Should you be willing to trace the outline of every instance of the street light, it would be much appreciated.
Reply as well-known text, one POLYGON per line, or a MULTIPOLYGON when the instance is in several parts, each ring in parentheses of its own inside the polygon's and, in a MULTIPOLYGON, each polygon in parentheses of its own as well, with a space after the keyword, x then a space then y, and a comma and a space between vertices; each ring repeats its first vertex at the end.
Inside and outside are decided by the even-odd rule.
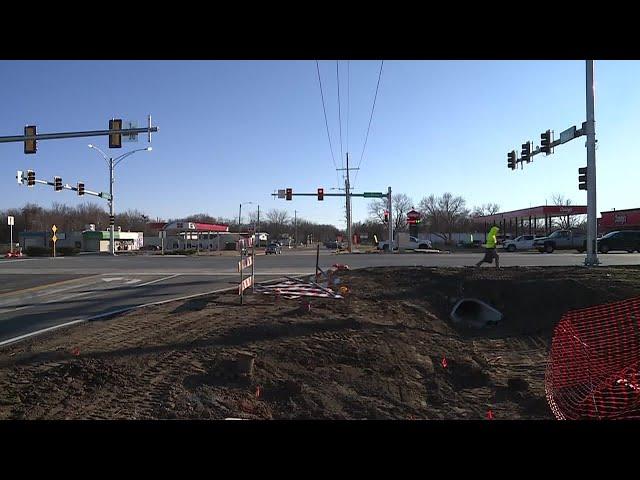
MULTIPOLYGON (((144 148, 134 150, 123 154, 115 158, 109 157, 100 149, 93 144, 89 144, 88 147, 95 150, 100 153, 108 165, 110 174, 110 197, 109 201, 110 215, 110 219, 114 218, 114 195, 113 191, 114 183, 114 169, 123 159, 140 151, 153 151, 151 146, 144 148)), ((112 224, 110 220, 110 249, 112 255, 116 255, 115 250, 114 234, 115 224, 115 220, 112 224)))
MULTIPOLYGON (((243 203, 240 203, 239 214, 239 219, 238 224, 239 222, 238 229, 238 233, 242 232, 241 231, 241 212, 243 203)), ((255 203, 251 201, 252 202, 244 202, 244 205, 249 205, 255 203)))

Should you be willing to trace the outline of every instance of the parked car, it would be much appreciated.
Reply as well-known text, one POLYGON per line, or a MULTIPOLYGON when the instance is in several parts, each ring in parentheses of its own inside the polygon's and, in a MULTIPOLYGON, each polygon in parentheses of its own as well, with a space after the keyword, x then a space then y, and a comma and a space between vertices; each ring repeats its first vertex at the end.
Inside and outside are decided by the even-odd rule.
POLYGON ((506 234, 500 234, 496 235, 496 240, 498 245, 502 245, 505 242, 512 239, 512 235, 508 233, 506 234))
POLYGON ((616 231, 610 232, 597 240, 597 248, 599 252, 605 254, 610 251, 619 250, 627 251, 628 253, 632 253, 635 251, 640 251, 640 231, 635 231, 630 230, 626 231, 616 231))
POLYGON ((268 244, 265 250, 265 255, 270 254, 281 254, 282 250, 281 246, 276 243, 268 244))
POLYGON ((334 241, 329 241, 324 243, 325 247, 328 249, 336 250, 338 247, 338 242, 334 241))
POLYGON ((155 245, 145 245, 139 248, 141 249, 138 250, 145 251, 157 251, 161 250, 161 246, 155 245))
POLYGON ((509 252, 513 252, 517 250, 523 251, 532 249, 534 244, 534 240, 536 239, 536 235, 522 235, 510 240, 505 240, 502 246, 509 252))
POLYGON ((581 253, 586 250, 586 234, 578 231, 570 230, 558 230, 546 237, 542 237, 534 239, 533 247, 537 249, 542 253, 551 253, 555 250, 569 250, 574 249, 581 253))

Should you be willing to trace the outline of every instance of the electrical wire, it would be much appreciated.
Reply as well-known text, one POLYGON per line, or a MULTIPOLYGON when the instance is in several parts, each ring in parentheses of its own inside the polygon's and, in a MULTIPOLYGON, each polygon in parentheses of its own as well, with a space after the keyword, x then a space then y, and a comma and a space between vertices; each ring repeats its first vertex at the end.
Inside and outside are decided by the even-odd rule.
POLYGON ((347 110, 346 133, 346 150, 348 154, 349 148, 349 123, 350 101, 350 62, 348 59, 347 64, 347 110))
MULTIPOLYGON (((359 169, 361 165, 366 147, 373 116, 379 87, 383 67, 384 61, 383 59, 380 66, 378 79, 371 112, 368 126, 362 151, 360 160, 357 168, 359 169)), ((354 181, 354 186, 358 175, 359 171, 360 170, 356 170, 356 173, 354 181)))
POLYGON ((337 91, 338 106, 339 122, 339 127, 340 149, 340 155, 342 168, 344 168, 343 159, 343 144, 342 140, 341 119, 341 111, 340 92, 339 69, 339 60, 336 60, 336 69, 337 91))
POLYGON ((324 115, 326 130, 329 143, 332 160, 334 167, 336 171, 336 178, 339 185, 339 181, 337 173, 337 167, 334 156, 329 131, 327 118, 324 98, 323 93, 320 73, 318 60, 316 60, 317 73, 319 82, 321 96, 324 115))
POLYGON ((327 118, 324 98, 320 74, 318 61, 316 60, 317 71, 320 89, 321 96, 324 115, 325 121, 326 130, 329 143, 332 160, 335 168, 337 169, 337 166, 335 162, 335 158, 333 152, 329 131, 327 118))

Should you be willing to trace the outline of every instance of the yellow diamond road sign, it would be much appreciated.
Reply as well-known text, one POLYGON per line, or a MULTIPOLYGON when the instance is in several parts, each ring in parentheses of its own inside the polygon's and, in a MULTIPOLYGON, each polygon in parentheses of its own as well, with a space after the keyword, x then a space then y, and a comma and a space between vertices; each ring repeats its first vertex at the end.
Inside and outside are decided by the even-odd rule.
POLYGON ((58 239, 56 235, 54 234, 52 237, 52 241, 55 243, 57 240, 58 239))
POLYGON ((54 235, 57 231, 57 229, 56 225, 53 225, 51 229, 54 233, 54 235))

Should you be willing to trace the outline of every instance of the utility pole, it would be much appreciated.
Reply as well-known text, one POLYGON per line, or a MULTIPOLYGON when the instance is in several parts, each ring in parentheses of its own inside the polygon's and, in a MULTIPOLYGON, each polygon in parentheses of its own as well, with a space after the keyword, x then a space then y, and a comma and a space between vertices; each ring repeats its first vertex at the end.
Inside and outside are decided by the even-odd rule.
POLYGON ((294 231, 294 248, 297 248, 297 210, 294 210, 294 226, 295 224, 294 231))
POLYGON ((260 210, 259 205, 258 203, 257 210, 257 229, 256 233, 259 233, 260 231, 260 210))
POLYGON ((595 247, 597 232, 596 179, 596 159, 595 150, 596 140, 595 136, 594 93, 594 64, 593 60, 586 60, 586 128, 587 168, 587 256, 585 260, 585 265, 590 266, 595 266, 599 264, 595 247))
POLYGON ((238 226, 238 233, 241 233, 241 225, 240 227, 241 219, 241 215, 242 203, 240 203, 239 208, 238 226))
POLYGON ((388 252, 392 254, 394 252, 393 245, 393 229, 392 206, 392 192, 391 187, 388 187, 387 199, 388 203, 388 213, 389 211, 388 219, 388 224, 389 244, 389 248, 388 252))
POLYGON ((349 162, 349 156, 347 151, 346 158, 346 163, 347 167, 346 172, 347 172, 346 179, 346 185, 345 189, 346 193, 346 201, 347 223, 348 250, 351 254, 352 248, 351 225, 351 213, 350 190, 349 162))
POLYGON ((346 206, 347 227, 348 245, 348 252, 351 253, 352 251, 352 230, 351 199, 350 174, 349 174, 351 170, 359 170, 359 168, 349 168, 349 155, 347 151, 346 158, 346 162, 347 166, 346 169, 336 169, 340 171, 346 170, 345 188, 346 206))

